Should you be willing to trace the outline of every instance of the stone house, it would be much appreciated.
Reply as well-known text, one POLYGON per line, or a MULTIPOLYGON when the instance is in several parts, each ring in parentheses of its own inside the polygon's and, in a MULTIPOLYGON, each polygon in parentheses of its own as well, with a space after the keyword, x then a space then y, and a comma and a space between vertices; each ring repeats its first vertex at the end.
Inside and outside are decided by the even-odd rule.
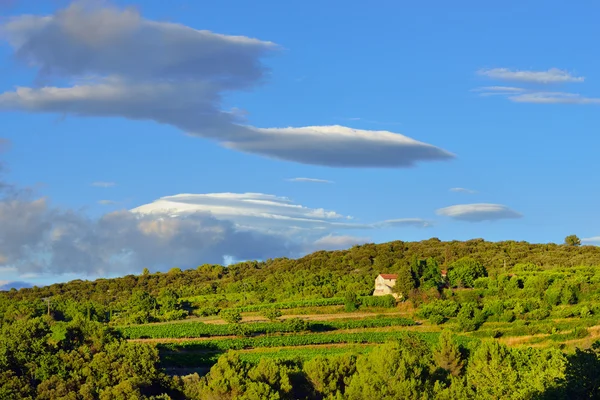
POLYGON ((392 295, 397 298, 398 296, 392 289, 396 284, 397 274, 379 274, 375 280, 375 289, 372 296, 377 296, 392 295))

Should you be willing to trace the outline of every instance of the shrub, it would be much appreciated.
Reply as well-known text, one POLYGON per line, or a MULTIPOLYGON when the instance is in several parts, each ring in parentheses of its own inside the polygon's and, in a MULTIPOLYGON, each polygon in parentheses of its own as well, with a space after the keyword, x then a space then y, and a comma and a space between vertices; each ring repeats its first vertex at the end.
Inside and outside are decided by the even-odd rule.
POLYGON ((396 306, 396 299, 391 295, 386 295, 384 296, 378 296, 362 297, 360 300, 360 305, 363 307, 375 307, 392 308, 396 306))
POLYGON ((588 318, 592 316, 592 314, 590 310, 587 306, 583 306, 580 310, 579 314, 581 318, 588 318))
POLYGON ((359 305, 358 297, 357 297, 356 293, 349 291, 345 294, 344 301, 344 308, 346 312, 352 312, 357 310, 359 305))
POLYGON ((485 317, 483 313, 477 306, 475 303, 466 303, 462 305, 462 306, 457 316, 458 328, 463 331, 473 331, 478 329, 485 321, 485 317))
POLYGON ((438 325, 445 323, 447 320, 447 318, 440 314, 434 313, 429 315, 429 322, 433 324, 438 325))
POLYGON ((499 318, 500 321, 503 322, 512 322, 515 320, 515 316, 514 312, 510 310, 505 310, 499 318))
POLYGON ((544 308, 539 308, 528 313, 527 318, 527 319, 536 320, 542 320, 547 318, 550 316, 550 312, 548 309, 544 308))
POLYGON ((267 308, 262 311, 261 315, 269 320, 273 322, 278 320, 278 318, 282 316, 282 312, 279 309, 275 308, 267 308))
POLYGON ((284 324, 289 328, 290 331, 296 332, 300 332, 308 330, 309 326, 308 322, 300 318, 292 318, 284 320, 284 324))
POLYGON ((211 306, 207 306, 199 309, 193 312, 196 315, 204 317, 216 315, 218 315, 220 311, 220 309, 216 307, 211 306))
POLYGON ((232 324, 236 324, 242 321, 242 316, 240 312, 236 310, 232 309, 224 309, 226 310, 222 310, 219 314, 222 319, 228 323, 232 324))

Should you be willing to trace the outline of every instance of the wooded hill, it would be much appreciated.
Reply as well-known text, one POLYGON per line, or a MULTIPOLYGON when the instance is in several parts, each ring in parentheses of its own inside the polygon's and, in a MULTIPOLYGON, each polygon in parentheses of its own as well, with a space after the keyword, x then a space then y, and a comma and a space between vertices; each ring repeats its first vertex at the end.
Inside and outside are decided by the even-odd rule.
POLYGON ((554 267, 600 266, 600 247, 559 244, 534 244, 514 241, 490 242, 479 239, 445 242, 434 238, 418 242, 393 241, 388 243, 359 245, 343 251, 319 251, 298 259, 279 258, 262 261, 249 261, 227 266, 204 264, 194 269, 182 270, 175 268, 166 273, 144 271, 143 275, 128 275, 121 278, 86 281, 79 280, 47 286, 12 291, 5 294, 9 299, 31 300, 52 296, 84 301, 92 300, 103 305, 128 299, 133 290, 143 290, 155 295, 165 288, 176 290, 180 296, 208 295, 219 293, 233 293, 252 292, 260 302, 315 298, 326 298, 342 295, 350 290, 367 296, 372 289, 374 277, 383 272, 394 273, 418 259, 434 258, 442 269, 459 259, 467 256, 480 262, 485 266, 490 276, 520 270, 544 269, 554 267))

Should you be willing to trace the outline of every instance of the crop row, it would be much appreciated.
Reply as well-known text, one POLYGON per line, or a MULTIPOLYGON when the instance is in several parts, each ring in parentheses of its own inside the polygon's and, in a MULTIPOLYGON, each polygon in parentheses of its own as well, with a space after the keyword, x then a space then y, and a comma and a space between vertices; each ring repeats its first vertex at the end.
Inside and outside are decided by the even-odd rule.
MULTIPOLYGON (((151 338, 157 339, 164 338, 195 338, 217 336, 226 336, 238 333, 235 325, 230 324, 222 325, 193 322, 191 323, 178 323, 154 325, 141 325, 118 328, 123 336, 130 339, 151 338)), ((416 324, 413 320, 399 317, 392 317, 388 318, 376 318, 349 320, 344 321, 312 322, 307 323, 305 330, 313 332, 322 332, 345 329, 353 329, 398 326, 411 326, 416 324)), ((267 334, 293 332, 298 330, 294 324, 283 322, 272 322, 268 323, 259 323, 243 324, 246 334, 267 334)))
MULTIPOLYGON (((202 352, 212 352, 255 348, 270 347, 304 346, 311 345, 327 344, 350 343, 382 343, 392 340, 404 337, 408 333, 400 331, 395 331, 391 332, 374 332, 310 334, 299 335, 265 336, 249 338, 235 338, 219 339, 199 341, 193 341, 159 344, 160 348, 164 350, 176 351, 178 350, 202 352)), ((417 335, 432 346, 437 342, 439 333, 435 332, 424 332, 417 335)), ((465 337, 457 337, 458 342, 467 346, 474 341, 474 339, 465 337)))
MULTIPOLYGON (((354 346, 351 345, 342 347, 308 348, 293 348, 275 349, 266 351, 262 350, 239 353, 240 359, 253 363, 257 363, 260 359, 267 358, 282 360, 308 360, 320 356, 328 356, 348 353, 359 354, 364 354, 373 349, 373 346, 354 346)), ((164 351, 160 353, 161 362, 164 366, 171 367, 196 367, 210 365, 214 364, 223 353, 222 351, 210 352, 184 352, 164 351)))

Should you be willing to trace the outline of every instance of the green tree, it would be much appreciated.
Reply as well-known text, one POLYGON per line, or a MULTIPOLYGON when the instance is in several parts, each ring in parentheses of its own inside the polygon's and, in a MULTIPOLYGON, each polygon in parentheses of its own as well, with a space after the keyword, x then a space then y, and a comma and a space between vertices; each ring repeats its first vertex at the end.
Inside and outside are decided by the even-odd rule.
POLYGON ((566 359, 557 349, 542 350, 530 348, 518 349, 511 349, 493 340, 489 340, 481 343, 469 361, 467 369, 467 378, 469 385, 474 388, 478 398, 487 399, 530 399, 539 398, 546 392, 559 389, 561 381, 565 376, 566 359))
POLYGON ((453 336, 450 331, 444 330, 440 335, 438 345, 434 352, 434 359, 437 365, 453 376, 457 376, 461 373, 464 363, 458 346, 454 340, 453 336))
POLYGON ((306 362, 302 368, 312 384, 316 392, 324 397, 343 395, 346 387, 354 374, 356 370, 356 363, 357 357, 352 354, 342 354, 342 355, 326 357, 322 356, 318 356, 306 362))
POLYGON ((464 257, 454 262, 448 267, 447 277, 452 287, 473 287, 475 279, 487 276, 487 270, 480 262, 468 257, 464 257))
POLYGON ((410 293, 416 288, 416 280, 411 266, 407 265, 401 265, 397 275, 396 283, 393 290, 405 299, 409 297, 410 293))
POLYGON ((350 400, 379 399, 411 399, 432 398, 434 386, 432 376, 435 366, 429 346, 421 340, 409 334, 406 337, 396 342, 391 342, 378 347, 366 355, 359 357, 356 366, 356 372, 346 390, 346 397, 350 400))
POLYGON ((158 299, 158 304, 160 305, 160 309, 161 313, 165 313, 175 311, 179 308, 179 296, 176 291, 170 288, 164 288, 160 293, 158 299))
POLYGON ((150 275, 150 272, 148 268, 143 268, 142 275, 145 276, 150 275))
POLYGON ((422 274, 420 278, 420 288, 426 290, 432 288, 438 288, 443 282, 440 268, 438 262, 433 258, 431 257, 426 260, 424 269, 422 274))
POLYGON ((272 307, 274 308, 268 307, 270 308, 266 308, 261 312, 262 316, 273 322, 277 321, 282 315, 282 312, 277 308, 272 307))
POLYGON ((565 236, 564 244, 570 246, 579 246, 581 245, 581 241, 579 237, 576 235, 570 235, 566 237, 565 236))
POLYGON ((225 309, 220 312, 219 315, 222 319, 228 323, 232 324, 236 324, 241 322, 242 318, 242 316, 240 312, 236 310, 232 309, 225 309))
POLYGON ((472 302, 468 302, 463 304, 462 305, 460 310, 458 313, 457 318, 458 328, 463 331, 473 331, 478 329, 485 321, 485 317, 484 313, 480 310, 476 303, 472 302))
POLYGON ((354 291, 347 291, 344 297, 344 307, 346 312, 352 312, 357 310, 359 306, 359 302, 358 297, 354 291))

